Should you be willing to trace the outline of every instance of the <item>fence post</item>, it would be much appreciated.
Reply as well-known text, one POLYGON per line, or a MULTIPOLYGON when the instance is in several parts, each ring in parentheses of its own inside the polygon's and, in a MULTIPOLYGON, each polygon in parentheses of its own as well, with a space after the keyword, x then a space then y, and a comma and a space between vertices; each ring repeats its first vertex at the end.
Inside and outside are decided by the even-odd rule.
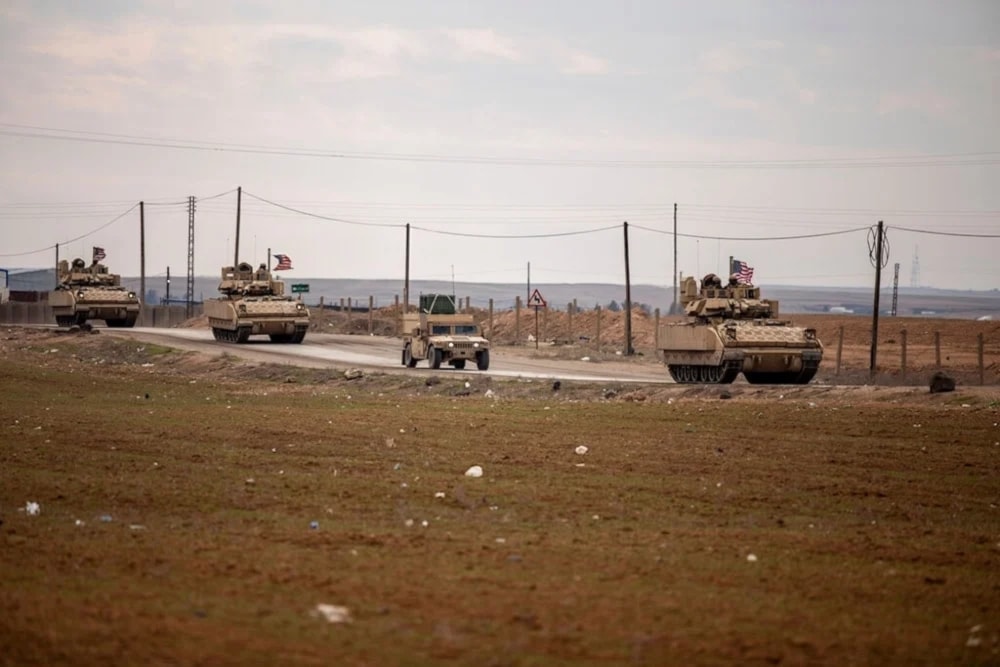
POLYGON ((488 317, 489 329, 489 333, 488 338, 493 341, 494 325, 494 303, 493 298, 490 298, 488 308, 489 312, 488 317))
POLYGON ((660 314, 660 309, 657 307, 654 311, 654 349, 659 350, 659 336, 660 314))
POLYGON ((841 371, 842 353, 843 345, 844 327, 840 326, 838 332, 838 340, 836 356, 836 364, 835 375, 839 375, 841 371))
MULTIPOLYGON (((547 324, 547 320, 548 308, 546 307, 542 309, 542 331, 541 338, 547 340, 548 340, 547 324)), ((536 339, 536 346, 538 342, 536 339)))
POLYGON ((597 315, 596 320, 596 335, 595 339, 596 343, 596 351, 600 354, 601 346, 601 305, 596 305, 595 310, 597 315))
POLYGON ((985 385, 984 348, 984 333, 978 333, 978 362, 980 385, 985 385))
POLYGON ((374 303, 374 299, 373 295, 370 295, 369 298, 368 323, 368 333, 371 335, 373 332, 373 317, 374 303))
POLYGON ((907 329, 902 329, 900 333, 901 337, 901 376, 905 377, 907 370, 907 329))
POLYGON ((347 318, 349 324, 352 318, 352 312, 353 308, 352 303, 352 298, 348 296, 346 306, 347 304, 347 318))
POLYGON ((574 304, 570 302, 567 306, 568 326, 567 337, 568 335, 568 344, 574 344, 575 338, 573 332, 573 326, 574 304))
POLYGON ((934 335, 935 357, 935 364, 936 368, 941 369, 941 356, 940 335, 940 331, 935 331, 934 335))
POLYGON ((515 337, 514 344, 519 345, 521 341, 520 334, 520 323, 521 301, 520 296, 517 296, 515 300, 515 337))

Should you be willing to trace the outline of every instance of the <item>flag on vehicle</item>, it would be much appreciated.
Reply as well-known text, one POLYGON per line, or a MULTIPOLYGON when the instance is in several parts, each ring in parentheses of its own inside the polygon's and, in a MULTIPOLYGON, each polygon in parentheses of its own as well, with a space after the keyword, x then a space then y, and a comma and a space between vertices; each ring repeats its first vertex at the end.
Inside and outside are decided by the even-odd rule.
POLYGON ((293 269, 290 257, 284 254, 275 254, 274 256, 278 263, 273 270, 277 271, 293 269))
POLYGON ((106 258, 106 254, 104 248, 93 246, 93 262, 100 262, 106 258))
POLYGON ((736 276, 740 283, 751 285, 753 284, 752 282, 754 271, 753 267, 751 267, 745 262, 733 259, 732 262, 731 270, 730 274, 736 276))

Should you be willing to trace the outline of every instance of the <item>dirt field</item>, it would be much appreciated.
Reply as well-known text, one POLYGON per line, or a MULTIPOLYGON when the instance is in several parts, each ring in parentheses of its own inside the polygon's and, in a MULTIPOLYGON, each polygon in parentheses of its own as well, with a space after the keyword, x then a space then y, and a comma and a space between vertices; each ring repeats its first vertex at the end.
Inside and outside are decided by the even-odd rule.
POLYGON ((61 335, 48 330, 0 329, 0 665, 153 664, 457 664, 480 665, 603 664, 999 664, 1000 651, 1000 389, 962 385, 954 393, 930 394, 924 386, 800 387, 649 387, 567 383, 558 391, 543 382, 374 374, 348 381, 340 370, 247 364, 227 355, 201 356, 102 335, 61 335), (316 607, 344 606, 344 622, 329 622, 316 607), (463 474, 476 464, 484 470, 479 479, 463 474))

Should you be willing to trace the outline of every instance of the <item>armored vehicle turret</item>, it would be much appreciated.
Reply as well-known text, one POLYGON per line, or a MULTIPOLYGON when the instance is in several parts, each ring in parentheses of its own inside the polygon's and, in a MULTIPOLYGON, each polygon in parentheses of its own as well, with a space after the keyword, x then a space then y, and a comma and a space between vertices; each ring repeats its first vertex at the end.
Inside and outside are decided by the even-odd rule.
POLYGON ((57 322, 61 326, 86 325, 89 320, 104 320, 108 327, 133 327, 140 313, 140 302, 137 293, 122 287, 120 275, 109 273, 107 267, 96 260, 88 267, 83 259, 75 258, 71 264, 66 260, 60 261, 58 267, 58 286, 49 293, 48 300, 57 322))
POLYGON ((741 372, 748 382, 754 384, 807 384, 815 375, 823 356, 823 348, 814 329, 794 326, 788 321, 778 319, 778 301, 761 299, 759 287, 742 283, 734 275, 725 286, 716 274, 707 274, 702 281, 700 290, 694 277, 686 277, 682 284, 680 298, 686 317, 685 321, 661 323, 658 333, 658 349, 673 379, 679 383, 732 383, 741 372))
POLYGON ((225 342, 246 343, 251 335, 266 335, 275 343, 300 343, 304 340, 309 324, 309 311, 301 301, 284 294, 284 282, 272 279, 270 271, 263 264, 255 271, 250 264, 243 262, 237 266, 222 267, 221 280, 218 290, 224 296, 204 301, 204 310, 216 340, 225 342))

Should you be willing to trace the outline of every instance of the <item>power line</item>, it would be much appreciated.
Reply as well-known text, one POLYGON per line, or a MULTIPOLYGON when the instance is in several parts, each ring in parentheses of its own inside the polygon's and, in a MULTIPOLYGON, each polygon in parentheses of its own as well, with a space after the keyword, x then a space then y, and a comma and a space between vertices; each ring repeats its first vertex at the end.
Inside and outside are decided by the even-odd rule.
POLYGON ((371 223, 317 214, 292 207, 257 196, 244 190, 242 194, 275 207, 294 212, 303 215, 319 219, 348 224, 363 226, 386 227, 404 227, 405 225, 397 223, 371 223))
POLYGON ((971 238, 1000 238, 1000 234, 979 234, 952 232, 948 232, 931 230, 924 230, 902 227, 892 226, 891 228, 896 230, 924 234, 940 236, 962 237, 971 238))
POLYGON ((277 147, 192 140, 169 139, 8 123, 0 123, 0 127, 15 128, 11 130, 0 130, 0 134, 25 138, 57 140, 186 150, 339 159, 493 165, 498 166, 542 166, 644 168, 769 169, 804 168, 872 168, 986 166, 1000 164, 1000 151, 849 158, 821 158, 765 160, 617 160, 530 158, 508 158, 489 156, 406 153, 362 152, 277 147))
MULTIPOLYGON (((86 233, 68 240, 59 242, 58 245, 67 245, 83 239, 96 233, 108 227, 138 208, 139 204, 135 203, 130 208, 109 221, 86 233)), ((24 256, 41 253, 54 248, 55 244, 36 250, 17 253, 0 253, 0 257, 13 257, 24 256)))
POLYGON ((522 235, 510 235, 480 234, 437 230, 416 226, 411 226, 412 229, 435 234, 464 237, 479 238, 508 239, 523 239, 546 238, 572 236, 589 234, 611 230, 620 229, 620 225, 613 225, 594 229, 555 233, 522 235))
MULTIPOLYGON (((774 241, 795 240, 825 237, 848 234, 867 230, 868 226, 856 228, 820 233, 784 236, 760 237, 735 237, 717 236, 699 235, 680 233, 676 235, 680 237, 704 240, 749 241, 774 241)), ((635 228, 666 235, 672 235, 673 231, 660 230, 646 227, 639 225, 630 225, 635 228)))

